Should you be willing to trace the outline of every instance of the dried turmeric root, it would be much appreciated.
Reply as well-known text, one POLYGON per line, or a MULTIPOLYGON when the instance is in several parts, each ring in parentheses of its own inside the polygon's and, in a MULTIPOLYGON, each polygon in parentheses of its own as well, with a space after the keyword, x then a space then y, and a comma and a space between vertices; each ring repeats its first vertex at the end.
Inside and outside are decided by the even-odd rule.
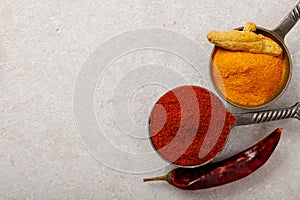
POLYGON ((252 31, 256 31, 256 26, 253 22, 248 22, 242 31, 235 30, 231 30, 226 32, 210 31, 207 36, 209 41, 217 46, 230 50, 237 51, 237 50, 250 52, 253 53, 259 53, 268 54, 273 56, 277 56, 281 55, 282 51, 281 47, 276 42, 271 39, 260 34, 255 33, 252 31))

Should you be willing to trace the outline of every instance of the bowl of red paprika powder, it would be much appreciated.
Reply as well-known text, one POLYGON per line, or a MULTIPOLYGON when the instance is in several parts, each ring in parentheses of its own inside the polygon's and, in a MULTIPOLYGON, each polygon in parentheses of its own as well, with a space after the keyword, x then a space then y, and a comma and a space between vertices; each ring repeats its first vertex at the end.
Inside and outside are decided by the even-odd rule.
POLYGON ((211 92, 203 88, 196 86, 181 86, 166 93, 157 101, 152 110, 149 122, 149 129, 150 139, 153 147, 163 159, 175 165, 186 167, 196 167, 205 164, 214 158, 224 147, 231 129, 236 121, 235 116, 228 112, 222 102, 211 92))

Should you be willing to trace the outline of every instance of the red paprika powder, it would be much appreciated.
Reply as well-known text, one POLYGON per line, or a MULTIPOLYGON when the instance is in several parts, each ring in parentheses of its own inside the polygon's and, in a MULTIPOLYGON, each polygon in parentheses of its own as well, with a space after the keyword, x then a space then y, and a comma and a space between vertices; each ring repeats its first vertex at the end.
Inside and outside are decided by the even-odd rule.
POLYGON ((203 88, 196 86, 181 86, 168 92, 159 99, 151 112, 149 124, 150 138, 154 148, 155 148, 162 157, 175 164, 183 166, 194 166, 203 164, 209 161, 213 158, 223 149, 231 129, 235 123, 236 119, 230 112, 228 112, 220 100, 211 92, 203 88))

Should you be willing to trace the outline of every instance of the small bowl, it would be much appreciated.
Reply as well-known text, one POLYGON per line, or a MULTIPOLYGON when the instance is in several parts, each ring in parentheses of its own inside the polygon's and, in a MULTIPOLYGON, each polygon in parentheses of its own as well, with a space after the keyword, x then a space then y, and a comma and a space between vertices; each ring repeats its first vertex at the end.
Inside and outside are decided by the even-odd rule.
MULTIPOLYGON (((286 46, 282 37, 278 35, 275 31, 271 31, 257 26, 257 30, 254 32, 268 37, 272 39, 280 45, 283 51, 283 57, 285 69, 284 71, 283 80, 276 91, 273 94, 265 103, 257 106, 246 106, 242 105, 232 102, 226 98, 226 97, 218 88, 215 82, 214 77, 212 73, 213 63, 213 57, 216 51, 219 47, 215 46, 212 51, 211 55, 210 66, 210 77, 212 81, 214 88, 221 97, 227 102, 236 107, 244 109, 258 109, 266 106, 277 100, 285 91, 290 81, 292 73, 292 62, 290 54, 287 47, 286 46)), ((235 30, 242 30, 243 28, 244 27, 240 27, 235 30)))
MULTIPOLYGON (((269 99, 264 104, 257 106, 249 106, 249 107, 242 105, 237 104, 230 101, 221 93, 217 87, 214 81, 212 73, 213 61, 212 59, 218 47, 215 46, 211 53, 210 70, 210 77, 213 83, 215 89, 221 97, 229 103, 239 108, 248 109, 258 109, 266 106, 277 100, 285 91, 290 81, 292 73, 292 62, 290 54, 284 42, 284 38, 289 31, 290 31, 300 18, 300 2, 298 2, 290 12, 284 17, 280 23, 275 29, 271 30, 265 29, 266 28, 257 27, 256 33, 261 34, 268 37, 272 39, 280 45, 283 50, 283 57, 285 64, 286 69, 284 74, 283 81, 279 87, 269 99)), ((241 30, 244 28, 240 27, 235 30, 241 30)))

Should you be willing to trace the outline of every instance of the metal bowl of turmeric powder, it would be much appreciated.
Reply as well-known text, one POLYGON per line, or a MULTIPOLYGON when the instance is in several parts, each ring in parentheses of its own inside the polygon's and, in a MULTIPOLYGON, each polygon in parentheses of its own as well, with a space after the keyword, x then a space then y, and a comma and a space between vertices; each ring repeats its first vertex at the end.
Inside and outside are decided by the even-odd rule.
POLYGON ((300 0, 295 7, 291 11, 274 30, 270 30, 260 27, 256 27, 255 23, 249 22, 243 27, 240 27, 233 30, 224 32, 212 31, 207 35, 208 40, 215 45, 211 53, 210 72, 212 82, 215 89, 221 97, 234 106, 245 109, 256 109, 261 108, 275 101, 283 94, 287 87, 291 78, 292 66, 292 62, 290 54, 284 42, 284 37, 287 34, 300 18, 300 0))

